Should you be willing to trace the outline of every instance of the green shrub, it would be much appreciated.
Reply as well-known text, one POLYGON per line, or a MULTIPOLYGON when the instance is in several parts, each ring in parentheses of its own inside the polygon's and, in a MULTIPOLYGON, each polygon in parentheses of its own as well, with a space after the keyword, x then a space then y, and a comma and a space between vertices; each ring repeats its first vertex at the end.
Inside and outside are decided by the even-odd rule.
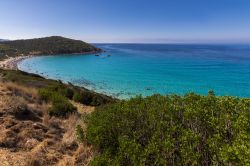
POLYGON ((47 102, 50 101, 53 103, 60 102, 68 99, 65 98, 67 97, 62 96, 60 93, 52 91, 52 90, 44 88, 40 89, 39 89, 38 93, 41 100, 43 100, 47 102))
POLYGON ((103 98, 99 97, 101 96, 94 95, 92 98, 91 105, 94 106, 99 106, 105 104, 103 103, 107 103, 107 101, 103 98))
POLYGON ((76 109, 71 103, 66 100, 62 101, 54 103, 53 104, 48 110, 49 115, 54 116, 62 116, 64 117, 71 113, 73 113, 76 109))
POLYGON ((46 101, 51 100, 52 97, 56 98, 59 96, 65 97, 66 98, 71 99, 75 101, 86 105, 97 106, 102 105, 106 103, 113 101, 109 98, 106 99, 104 96, 97 94, 96 93, 84 90, 80 90, 76 88, 69 88, 62 84, 60 85, 54 86, 50 86, 46 88, 43 88, 39 90, 39 93, 42 99, 46 101))
POLYGON ((74 94, 74 91, 72 89, 68 88, 64 90, 66 91, 64 93, 67 98, 72 99, 74 94))
POLYGON ((84 142, 85 138, 84 132, 81 126, 79 125, 77 125, 76 128, 76 132, 77 140, 80 142, 84 142))
POLYGON ((92 100, 92 97, 90 93, 86 92, 76 92, 75 94, 74 92, 73 100, 77 102, 79 102, 83 104, 90 105, 92 100))
POLYGON ((74 94, 74 91, 71 89, 62 84, 61 86, 52 87, 54 88, 52 90, 57 92, 63 96, 67 98, 72 99, 74 94))
POLYGON ((175 95, 167 96, 155 95, 147 98, 137 97, 130 100, 104 106, 100 107, 92 114, 86 118, 87 127, 86 136, 88 143, 92 144, 99 153, 92 161, 92 165, 246 165, 250 163, 250 99, 240 99, 232 97, 215 97, 211 91, 208 96, 202 96, 190 93, 184 96, 179 96, 175 95))
POLYGON ((65 97, 69 99, 72 99, 74 94, 74 93, 73 89, 72 89, 68 87, 63 84, 59 83, 61 84, 57 85, 48 86, 46 89, 53 92, 56 92, 65 97))
POLYGON ((61 94, 52 90, 48 88, 41 88, 38 93, 40 97, 40 99, 45 101, 47 102, 51 102, 52 104, 52 106, 48 109, 49 115, 58 116, 65 116, 69 114, 74 112, 76 109, 69 101, 68 99, 61 94))
POLYGON ((75 91, 72 99, 77 102, 79 102, 86 105, 97 106, 98 106, 108 103, 114 102, 117 101, 108 97, 103 96, 105 95, 100 95, 93 92, 88 91, 84 91, 84 90, 82 91, 75 91))
POLYGON ((82 93, 74 93, 73 98, 72 97, 73 101, 78 102, 82 101, 83 97, 81 94, 82 93))
POLYGON ((41 100, 43 100, 47 102, 51 100, 52 92, 47 89, 43 88, 41 89, 39 89, 38 94, 41 100))

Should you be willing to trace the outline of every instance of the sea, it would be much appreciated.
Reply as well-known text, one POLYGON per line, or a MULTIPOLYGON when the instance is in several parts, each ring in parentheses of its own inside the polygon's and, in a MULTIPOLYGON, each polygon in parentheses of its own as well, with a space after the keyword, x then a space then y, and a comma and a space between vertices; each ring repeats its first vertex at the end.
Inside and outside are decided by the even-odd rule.
POLYGON ((75 85, 84 87, 88 89, 122 99, 128 99, 138 95, 147 96, 155 94, 159 94, 168 95, 173 94, 184 95, 191 92, 197 93, 203 95, 207 95, 208 91, 212 90, 217 96, 223 96, 250 97, 250 45, 234 44, 131 44, 94 44, 106 52, 97 54, 86 54, 42 56, 34 57, 19 62, 18 68, 26 72, 38 74, 45 77, 62 81, 66 83, 69 82, 75 85))

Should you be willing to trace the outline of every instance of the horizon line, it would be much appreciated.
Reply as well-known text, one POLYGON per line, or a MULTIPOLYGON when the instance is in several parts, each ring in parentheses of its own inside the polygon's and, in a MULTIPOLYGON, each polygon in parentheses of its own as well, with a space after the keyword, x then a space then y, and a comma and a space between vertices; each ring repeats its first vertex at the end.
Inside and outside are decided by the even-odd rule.
MULTIPOLYGON (((246 38, 242 40, 238 39, 228 39, 230 38, 224 39, 210 39, 177 39, 157 38, 147 38, 143 39, 148 41, 133 41, 133 39, 130 40, 132 41, 108 41, 110 39, 106 39, 108 40, 106 41, 94 41, 90 39, 76 38, 73 36, 69 36, 69 37, 61 35, 49 35, 47 36, 23 38, 18 38, 12 39, 4 37, 5 38, 0 38, 0 40, 12 41, 15 40, 24 40, 42 38, 56 36, 58 36, 68 38, 75 40, 80 40, 84 42, 95 44, 250 44, 250 39, 246 39, 246 38), (158 40, 160 41, 155 41, 158 40)), ((137 40, 144 40, 141 38, 134 38, 137 40)))

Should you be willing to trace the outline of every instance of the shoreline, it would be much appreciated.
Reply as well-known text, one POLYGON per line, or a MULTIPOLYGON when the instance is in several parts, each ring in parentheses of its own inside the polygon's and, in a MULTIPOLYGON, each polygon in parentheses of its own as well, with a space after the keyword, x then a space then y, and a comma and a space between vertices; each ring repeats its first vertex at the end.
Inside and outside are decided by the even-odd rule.
MULTIPOLYGON (((22 61, 23 60, 37 56, 51 56, 50 55, 22 55, 21 56, 11 57, 8 56, 8 58, 1 60, 0 61, 0 68, 3 69, 15 70, 19 70, 18 67, 18 63, 22 61)), ((79 53, 64 54, 60 54, 61 55, 76 55, 83 54, 81 55, 92 54, 101 53, 105 51, 102 50, 100 51, 94 51, 79 53)), ((51 54, 52 57, 53 56, 59 55, 57 54, 51 54)))
MULTIPOLYGON (((55 55, 27 55, 29 56, 25 56, 9 57, 5 59, 1 60, 0 61, 0 69, 6 70, 10 70, 21 71, 23 71, 18 68, 18 63, 26 59, 34 57, 43 56, 57 56, 55 55)), ((75 85, 80 87, 94 92, 97 93, 108 96, 114 98, 118 99, 119 97, 115 94, 110 93, 106 93, 102 91, 98 91, 88 87, 79 85, 75 85)), ((44 78, 45 79, 51 79, 56 80, 58 79, 49 78, 45 76, 38 73, 32 72, 27 72, 31 74, 36 74, 44 78)), ((82 53, 74 53, 70 55, 75 55, 80 54, 82 53)), ((96 52, 91 52, 91 54, 98 53, 96 52)), ((71 82, 64 82, 66 84, 71 82)), ((86 53, 83 54, 89 54, 90 52, 86 53)), ((126 98, 121 98, 124 99, 126 98)))
POLYGON ((13 57, 9 57, 1 61, 0 62, 0 68, 3 69, 15 70, 19 70, 18 67, 18 63, 25 59, 33 57, 33 55, 28 55, 30 56, 21 56, 13 57))

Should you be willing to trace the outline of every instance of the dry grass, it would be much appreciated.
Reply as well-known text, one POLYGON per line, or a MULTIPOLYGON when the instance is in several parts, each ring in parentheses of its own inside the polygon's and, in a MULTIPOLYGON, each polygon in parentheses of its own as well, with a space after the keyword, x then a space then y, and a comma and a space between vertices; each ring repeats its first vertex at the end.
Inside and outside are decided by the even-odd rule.
POLYGON ((47 111, 47 108, 46 110, 45 108, 46 111, 44 111, 43 118, 43 124, 46 126, 50 125, 49 124, 50 117, 47 111))
POLYGON ((14 94, 18 96, 27 97, 33 99, 37 99, 38 97, 38 93, 37 89, 30 87, 28 87, 21 85, 11 82, 1 82, 0 85, 1 87, 5 87, 14 94))
POLYGON ((57 162, 57 166, 71 166, 75 165, 74 162, 75 164, 74 159, 74 158, 70 156, 64 156, 59 162, 58 164, 57 162))
POLYGON ((73 102, 73 105, 76 106, 79 112, 71 115, 66 119, 62 119, 54 117, 50 117, 47 112, 49 105, 45 103, 41 103, 38 99, 37 95, 37 90, 33 88, 27 87, 11 82, 0 82, 0 165, 25 165, 29 166, 36 165, 56 165, 61 166, 88 165, 93 156, 93 151, 90 146, 83 144, 79 144, 76 140, 75 129, 78 124, 84 126, 80 120, 79 121, 81 114, 87 114, 93 112, 95 107, 90 107, 77 103, 73 102))
MULTIPOLYGON (((0 149, 0 165, 3 166, 27 166, 26 161, 29 158, 27 154, 25 153, 18 153, 20 152, 14 153, 16 152, 11 152, 5 149, 0 149)), ((30 164, 29 166, 31 166, 30 164)))
POLYGON ((66 131, 63 137, 62 142, 67 144, 71 144, 71 143, 75 142, 76 139, 75 132, 76 125, 79 119, 79 115, 76 113, 72 114, 71 114, 67 120, 65 120, 64 125, 64 129, 65 127, 66 131))
POLYGON ((75 165, 79 165, 79 166, 81 165, 85 166, 89 165, 90 162, 94 155, 93 150, 91 146, 88 146, 84 144, 81 144, 75 154, 75 165))
POLYGON ((95 109, 95 107, 93 106, 87 106, 83 104, 79 103, 76 102, 71 100, 70 102, 76 107, 78 112, 81 114, 87 114, 92 113, 95 109))
POLYGON ((13 115, 15 116, 19 116, 17 115, 24 112, 21 112, 27 110, 27 104, 26 99, 25 101, 22 97, 16 96, 0 96, 0 112, 13 115))

